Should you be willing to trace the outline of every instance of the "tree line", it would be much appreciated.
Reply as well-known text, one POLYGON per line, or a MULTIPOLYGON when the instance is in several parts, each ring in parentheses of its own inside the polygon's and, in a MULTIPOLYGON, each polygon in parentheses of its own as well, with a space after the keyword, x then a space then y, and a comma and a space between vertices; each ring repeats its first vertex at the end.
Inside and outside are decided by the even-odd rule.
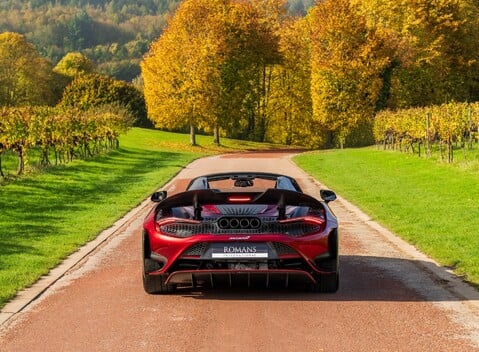
POLYGON ((145 97, 150 118, 160 128, 200 130, 213 133, 217 143, 220 135, 314 147, 370 144, 374 142, 373 127, 375 114, 381 110, 420 107, 452 101, 477 101, 479 97, 479 66, 477 60, 479 52, 478 8, 474 0, 327 0, 316 3, 305 17, 293 17, 288 14, 286 1, 276 0, 243 1, 235 0, 186 0, 180 5, 163 33, 152 45, 141 65, 145 97))
POLYGON ((14 32, 22 34, 39 52, 43 56, 55 64, 68 53, 74 51, 80 52, 94 62, 98 72, 123 80, 131 81, 140 74, 139 65, 142 56, 148 49, 149 43, 160 35, 169 13, 173 11, 181 0, 143 0, 139 1, 123 0, 74 0, 32 0, 28 1, 10 0, 2 0, 0 7, 0 32, 14 32))
MULTIPOLYGON (((78 51, 94 62, 98 72, 123 80, 131 81, 140 75, 139 63, 142 57, 147 51, 150 43, 160 35, 166 23, 166 19, 177 7, 181 0, 1 0, 0 5, 0 32, 14 32, 22 34, 41 54, 55 64, 69 52, 78 51)), ((314 0, 290 0, 288 7, 293 14, 304 14, 314 0)))

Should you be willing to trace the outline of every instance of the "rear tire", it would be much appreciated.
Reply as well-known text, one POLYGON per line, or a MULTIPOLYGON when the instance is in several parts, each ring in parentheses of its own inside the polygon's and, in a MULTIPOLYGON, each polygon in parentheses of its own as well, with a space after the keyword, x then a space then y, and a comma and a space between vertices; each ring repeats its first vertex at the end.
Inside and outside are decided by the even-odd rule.
POLYGON ((142 275, 143 282, 143 286, 146 293, 153 294, 158 293, 162 294, 171 293, 176 290, 176 285, 172 284, 166 284, 165 282, 168 276, 162 275, 150 275, 149 273, 159 270, 161 267, 157 262, 150 258, 151 253, 148 238, 146 234, 144 234, 143 241, 143 277, 142 275))
POLYGON ((318 283, 312 283, 310 287, 310 292, 321 293, 334 293, 338 291, 339 287, 339 272, 335 272, 330 274, 318 274, 314 276, 318 283))
POLYGON ((150 275, 144 272, 143 277, 143 286, 145 291, 149 294, 164 294, 173 293, 176 289, 176 285, 170 284, 165 284, 165 277, 162 275, 150 275))
POLYGON ((334 293, 338 291, 339 287, 339 272, 334 272, 336 273, 328 274, 322 274, 319 276, 320 284, 319 282, 320 288, 320 292, 325 293, 334 293))

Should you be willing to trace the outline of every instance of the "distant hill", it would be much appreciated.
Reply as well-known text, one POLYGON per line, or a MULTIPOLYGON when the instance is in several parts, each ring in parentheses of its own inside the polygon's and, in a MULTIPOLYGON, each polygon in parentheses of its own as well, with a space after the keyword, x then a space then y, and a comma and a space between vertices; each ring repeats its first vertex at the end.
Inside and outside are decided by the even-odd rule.
MULTIPOLYGON (((131 81, 140 74, 139 63, 142 57, 147 51, 151 42, 159 36, 165 26, 168 15, 176 9, 181 0, 1 0, 0 5, 0 32, 10 31, 24 34, 29 42, 31 42, 44 57, 48 57, 55 65, 67 52, 80 51, 95 63, 98 71, 116 78, 131 81)), ((291 13, 303 16, 315 0, 289 0, 289 9, 291 13)))

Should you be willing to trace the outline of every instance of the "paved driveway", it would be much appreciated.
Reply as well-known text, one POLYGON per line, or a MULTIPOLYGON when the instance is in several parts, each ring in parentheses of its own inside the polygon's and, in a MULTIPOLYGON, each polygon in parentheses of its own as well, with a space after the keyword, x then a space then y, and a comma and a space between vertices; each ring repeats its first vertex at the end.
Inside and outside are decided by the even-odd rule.
MULTIPOLYGON (((147 201, 119 224, 113 233, 109 232, 100 240, 78 253, 77 258, 91 252, 58 279, 50 280, 48 289, 37 299, 20 310, 30 299, 14 301, 1 312, 6 320, 0 331, 0 351, 296 351, 479 351, 479 295, 419 252, 373 222, 342 198, 330 204, 340 220, 341 282, 337 294, 312 294, 292 289, 286 290, 253 288, 218 290, 182 290, 172 295, 146 295, 141 284, 141 221, 151 206, 147 201)), ((164 188, 172 193, 183 190, 189 178, 205 173, 235 170, 267 171, 287 174, 298 179, 304 191, 318 197, 320 185, 291 162, 287 153, 250 153, 237 155, 217 156, 198 160, 189 165, 164 188)))

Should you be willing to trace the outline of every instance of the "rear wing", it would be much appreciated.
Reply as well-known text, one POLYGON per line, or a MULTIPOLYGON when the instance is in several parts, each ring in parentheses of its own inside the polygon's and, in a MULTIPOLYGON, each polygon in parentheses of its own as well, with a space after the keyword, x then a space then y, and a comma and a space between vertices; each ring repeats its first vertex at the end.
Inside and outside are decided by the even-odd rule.
POLYGON ((157 211, 164 209, 192 206, 195 212, 195 219, 201 219, 202 205, 235 204, 254 204, 277 205, 280 219, 285 217, 285 210, 286 206, 301 206, 319 209, 323 209, 323 202, 303 193, 294 191, 279 189, 268 189, 263 192, 219 192, 209 189, 204 190, 195 190, 183 192, 164 199, 159 202, 156 208, 157 211))

